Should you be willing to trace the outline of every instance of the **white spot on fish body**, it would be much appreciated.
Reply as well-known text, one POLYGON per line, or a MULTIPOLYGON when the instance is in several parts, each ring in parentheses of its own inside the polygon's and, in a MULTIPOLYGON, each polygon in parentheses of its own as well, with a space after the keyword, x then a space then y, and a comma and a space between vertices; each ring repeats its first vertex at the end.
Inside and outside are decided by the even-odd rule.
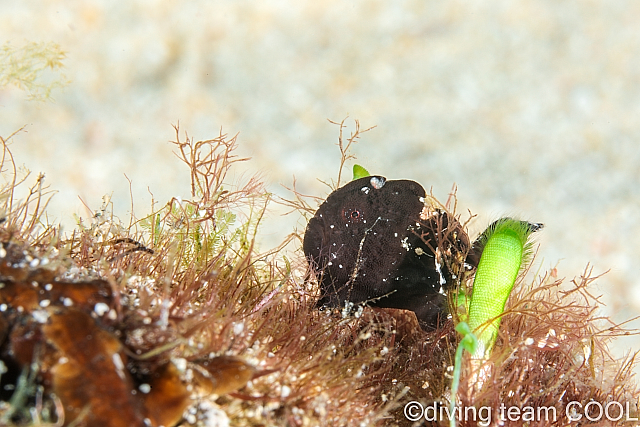
POLYGON ((377 177, 373 176, 375 177, 371 177, 370 182, 373 188, 378 190, 382 188, 385 184, 386 183, 386 179, 383 177, 377 177))
POLYGON ((436 270, 438 273, 440 277, 440 285, 442 285, 446 284, 446 280, 442 272, 440 263, 436 260, 435 263, 436 270))
POLYGON ((410 250, 411 246, 408 242, 408 236, 401 240, 401 246, 408 251, 410 250))

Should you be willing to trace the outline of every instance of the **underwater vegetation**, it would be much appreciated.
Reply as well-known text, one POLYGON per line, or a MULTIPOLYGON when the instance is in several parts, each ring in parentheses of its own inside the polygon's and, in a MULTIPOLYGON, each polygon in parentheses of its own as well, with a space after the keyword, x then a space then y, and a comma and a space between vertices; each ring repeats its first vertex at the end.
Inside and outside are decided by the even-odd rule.
MULTIPOLYGON (((638 389, 632 378, 633 356, 617 361, 607 351, 607 343, 627 330, 597 316, 598 301, 588 286, 596 279, 589 270, 569 282, 558 279, 556 271, 530 273, 526 259, 515 268, 513 288, 503 293, 505 308, 487 315, 485 325, 492 326, 486 357, 461 356, 457 393, 450 393, 459 336, 455 325, 473 319, 474 275, 483 270, 481 252, 455 209, 455 195, 441 204, 414 182, 377 178, 375 186, 368 172, 342 187, 339 179, 330 189, 364 194, 397 187, 410 216, 426 225, 410 229, 391 218, 377 246, 368 247, 370 205, 345 205, 330 197, 308 198, 294 191, 291 200, 275 201, 255 176, 243 182, 229 182, 229 172, 240 159, 234 153, 237 139, 222 134, 206 141, 182 140, 176 127, 175 151, 191 179, 190 199, 173 199, 147 215, 124 222, 112 214, 109 199, 70 233, 62 234, 58 226, 47 223, 46 206, 50 194, 40 175, 32 186, 23 190, 32 177, 17 169, 9 148, 10 138, 2 139, 0 217, 0 425, 149 426, 384 426, 449 425, 449 418, 432 419, 425 407, 440 411, 454 402, 459 410, 487 408, 492 426, 500 424, 501 408, 555 408, 556 419, 512 415, 504 425, 571 425, 567 413, 577 416, 580 408, 618 402, 627 409, 627 418, 638 418, 638 389), (427 299, 440 295, 424 317, 417 306, 382 302, 389 289, 348 299, 353 304, 344 306, 341 281, 368 290, 366 277, 389 278, 426 275, 428 284, 427 299), (262 252, 254 242, 271 203, 284 203, 309 221, 308 237, 293 230, 281 246, 262 252), (318 212, 343 220, 367 235, 334 235, 314 225, 318 212), (325 269, 332 258, 325 249, 335 243, 357 249, 349 262, 358 269, 325 269), (406 242, 388 258, 378 256, 397 232, 406 242), (388 259, 404 266, 401 275, 385 264, 388 259), (319 233, 330 245, 318 243, 311 233, 319 233), (368 258, 384 266, 369 265, 362 256, 365 250, 368 258), (416 402, 423 410, 416 419, 416 402)), ((343 139, 341 123, 339 145, 342 156, 340 174, 360 130, 343 139)), ((460 414, 458 426, 488 425, 483 419, 460 414)), ((601 425, 591 407, 581 425, 601 425)), ((415 290, 414 281, 406 280, 406 291, 415 290)))
POLYGON ((51 92, 55 89, 63 87, 67 84, 67 80, 62 72, 64 59, 66 54, 58 44, 50 42, 28 42, 18 47, 7 42, 0 46, 0 88, 10 85, 16 86, 27 93, 28 99, 42 101, 51 100, 51 92))

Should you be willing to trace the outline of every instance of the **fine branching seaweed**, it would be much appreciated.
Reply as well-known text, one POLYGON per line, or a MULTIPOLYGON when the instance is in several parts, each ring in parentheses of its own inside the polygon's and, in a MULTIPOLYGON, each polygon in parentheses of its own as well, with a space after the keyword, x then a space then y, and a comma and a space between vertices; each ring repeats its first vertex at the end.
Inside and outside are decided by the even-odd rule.
MULTIPOLYGON (((175 153, 190 178, 190 198, 173 198, 158 208, 154 200, 151 213, 124 222, 115 216, 110 198, 63 236, 55 225, 47 223, 46 206, 51 193, 40 176, 34 178, 16 167, 9 148, 10 137, 2 140, 2 189, 0 200, 0 423, 22 425, 129 426, 137 425, 232 426, 280 425, 289 426, 448 425, 448 419, 411 421, 404 406, 413 401, 439 408, 448 407, 456 346, 455 317, 430 332, 422 331, 413 311, 364 307, 352 312, 318 308, 319 285, 300 249, 301 233, 292 232, 283 244, 263 252, 256 243, 262 220, 274 200, 256 175, 243 181, 230 181, 232 167, 247 160, 235 156, 236 138, 221 134, 211 140, 197 141, 176 130, 175 153)), ((478 387, 478 368, 467 359, 461 372, 457 407, 490 407, 498 413, 500 405, 556 407, 559 415, 555 422, 524 421, 508 425, 568 425, 564 412, 568 402, 631 402, 634 415, 639 392, 632 381, 633 356, 618 362, 606 351, 609 340, 628 331, 597 316, 598 299, 589 294, 589 284, 596 279, 589 271, 567 284, 550 274, 522 272, 507 303, 491 356, 481 361, 486 377, 478 387)), ((313 213, 322 197, 307 198, 294 191, 292 200, 282 202, 303 217, 313 213)), ((351 159, 349 148, 362 132, 356 122, 355 132, 343 142, 344 120, 340 125, 341 167, 334 189, 339 185, 344 164, 351 159)), ((458 426, 479 425, 477 420, 458 419, 458 426)), ((458 285, 471 287, 472 273, 458 285)), ((451 200, 437 206, 450 209, 451 200)))
POLYGON ((64 87, 67 82, 66 77, 61 72, 66 54, 58 44, 50 42, 44 43, 29 42, 21 46, 17 47, 7 42, 0 47, 0 88, 10 85, 16 86, 27 93, 29 99, 41 101, 49 100, 54 89, 64 87))

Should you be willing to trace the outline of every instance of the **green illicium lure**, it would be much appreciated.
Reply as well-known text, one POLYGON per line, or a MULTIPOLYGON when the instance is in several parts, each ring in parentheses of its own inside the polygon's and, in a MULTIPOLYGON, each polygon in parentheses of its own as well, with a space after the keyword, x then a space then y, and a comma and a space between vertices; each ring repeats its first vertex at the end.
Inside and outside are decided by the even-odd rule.
POLYGON ((370 176, 371 175, 363 166, 356 164, 354 164, 353 169, 353 179, 354 181, 361 178, 370 176))

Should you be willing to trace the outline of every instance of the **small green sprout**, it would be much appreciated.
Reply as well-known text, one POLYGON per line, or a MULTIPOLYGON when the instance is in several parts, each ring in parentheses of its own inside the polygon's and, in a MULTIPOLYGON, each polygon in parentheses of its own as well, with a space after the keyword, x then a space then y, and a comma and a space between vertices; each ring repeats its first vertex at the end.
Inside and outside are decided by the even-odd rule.
POLYGON ((366 177, 371 175, 365 168, 357 164, 354 164, 353 169, 353 180, 356 180, 361 178, 366 177))

